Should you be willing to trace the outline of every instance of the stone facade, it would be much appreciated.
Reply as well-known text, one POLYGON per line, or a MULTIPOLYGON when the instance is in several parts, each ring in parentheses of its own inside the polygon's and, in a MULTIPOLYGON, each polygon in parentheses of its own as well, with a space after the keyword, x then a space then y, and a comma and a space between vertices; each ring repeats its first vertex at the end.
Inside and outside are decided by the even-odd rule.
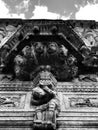
POLYGON ((8 19, 0 20, 0 130, 33 130, 31 129, 37 130, 41 129, 48 130, 65 130, 63 129, 72 130, 79 130, 77 129, 85 130, 90 128, 91 130, 98 129, 98 69, 98 29, 98 23, 94 21, 83 21, 69 20, 65 21, 59 20, 26 20, 14 19, 12 20, 8 19))

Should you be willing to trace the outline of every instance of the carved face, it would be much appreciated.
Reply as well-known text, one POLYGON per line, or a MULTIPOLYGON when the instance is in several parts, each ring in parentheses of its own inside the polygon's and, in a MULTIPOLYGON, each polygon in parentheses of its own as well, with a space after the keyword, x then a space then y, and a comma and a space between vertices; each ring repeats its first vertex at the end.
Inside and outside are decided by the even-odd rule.
POLYGON ((89 44, 88 46, 94 46, 95 42, 95 40, 93 34, 91 35, 92 34, 87 34, 87 36, 85 38, 88 40, 89 44))
POLYGON ((25 60, 24 59, 21 55, 17 55, 15 58, 15 60, 14 60, 17 65, 19 65, 24 64, 25 60))
POLYGON ((68 51, 63 44, 60 49, 60 58, 64 58, 68 55, 68 51))
POLYGON ((84 28, 80 27, 76 26, 78 27, 75 27, 74 29, 78 34, 82 35, 82 34, 84 30, 84 28))
POLYGON ((37 87, 33 89, 33 97, 36 99, 41 99, 45 94, 44 90, 39 87, 37 87))
POLYGON ((19 76, 21 69, 19 66, 15 66, 14 70, 17 77, 18 76, 19 76))
POLYGON ((29 46, 25 46, 22 51, 25 57, 26 56, 31 56, 31 48, 29 46))
POLYGON ((35 50, 36 51, 34 52, 41 53, 44 51, 44 47, 42 43, 40 42, 38 42, 34 44, 35 50))
POLYGON ((70 55, 67 62, 68 62, 69 65, 74 65, 76 62, 77 64, 77 62, 76 58, 72 55, 70 55))
POLYGON ((53 53, 57 52, 58 48, 57 44, 54 42, 53 42, 49 44, 48 49, 48 53, 53 53))

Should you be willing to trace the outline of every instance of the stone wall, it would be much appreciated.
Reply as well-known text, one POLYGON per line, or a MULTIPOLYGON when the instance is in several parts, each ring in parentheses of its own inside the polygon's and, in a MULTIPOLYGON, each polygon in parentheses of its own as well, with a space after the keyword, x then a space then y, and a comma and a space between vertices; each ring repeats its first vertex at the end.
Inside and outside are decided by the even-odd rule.
MULTIPOLYGON (((98 122, 97 124, 98 116, 98 84, 92 83, 58 83, 58 85, 56 89, 60 100, 61 111, 58 118, 57 119, 57 129, 59 130, 63 130, 65 129, 70 130, 74 129, 76 130, 80 129, 85 130, 91 128, 92 130, 94 129, 98 129, 98 122)), ((29 82, 29 83, 24 82, 24 83, 18 82, 20 83, 0 83, 0 130, 2 129, 3 130, 32 130, 33 128, 33 121, 34 111, 34 107, 30 105, 31 97, 32 92, 33 84, 29 82)))

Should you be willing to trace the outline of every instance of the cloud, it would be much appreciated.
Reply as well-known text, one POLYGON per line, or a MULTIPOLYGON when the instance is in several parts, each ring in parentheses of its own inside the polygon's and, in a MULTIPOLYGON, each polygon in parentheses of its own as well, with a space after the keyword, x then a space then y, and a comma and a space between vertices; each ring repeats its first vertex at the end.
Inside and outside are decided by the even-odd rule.
MULTIPOLYGON (((18 14, 14 13, 13 14, 9 14, 9 18, 16 18, 19 19, 17 18, 24 19, 25 19, 25 14, 23 13, 18 14)), ((7 16, 7 18, 8 18, 8 17, 7 16)))
POLYGON ((90 20, 94 20, 98 21, 97 13, 98 11, 98 0, 0 0, 0 18, 18 18, 27 19, 25 18, 32 19, 61 19, 65 20, 70 19, 90 20))
POLYGON ((10 13, 10 9, 9 6, 6 5, 4 1, 0 0, 0 18, 23 18, 24 20, 25 16, 23 13, 22 13, 18 15, 19 14, 14 13, 10 13))
POLYGON ((22 0, 24 1, 20 2, 21 3, 15 6, 17 12, 19 13, 23 12, 27 12, 29 10, 29 6, 30 0, 22 0))
MULTIPOLYGON (((0 6, 1 4, 0 13, 0 18, 19 18, 26 19, 26 17, 25 12, 28 11, 29 7, 30 0, 24 0, 20 2, 19 6, 15 6, 17 10, 17 11, 13 13, 14 12, 9 11, 11 10, 11 7, 2 0, 0 0, 0 6), (24 12, 23 10, 24 8, 24 12)), ((65 20, 70 18, 70 16, 64 16, 63 14, 63 16, 58 13, 55 13, 48 11, 48 7, 46 6, 36 5, 33 7, 35 7, 33 11, 31 12, 32 14, 30 18, 31 19, 63 19, 65 20)))
POLYGON ((48 11, 48 7, 46 6, 41 6, 37 5, 36 7, 35 5, 35 8, 33 12, 34 16, 33 14, 32 19, 68 19, 69 17, 68 15, 67 17, 63 16, 59 15, 61 14, 55 13, 48 11))
POLYGON ((0 1, 0 18, 3 18, 8 17, 9 13, 9 10, 6 4, 1 0, 0 1))
POLYGON ((34 15, 31 17, 34 19, 57 19, 61 16, 60 15, 55 13, 49 12, 48 13, 48 8, 45 6, 35 6, 35 8, 33 12, 34 15))
POLYGON ((76 16, 76 19, 85 20, 94 20, 98 21, 98 13, 97 15, 98 9, 98 3, 94 2, 96 3, 90 4, 92 3, 89 3, 83 7, 80 7, 79 11, 77 12, 75 16, 76 16))

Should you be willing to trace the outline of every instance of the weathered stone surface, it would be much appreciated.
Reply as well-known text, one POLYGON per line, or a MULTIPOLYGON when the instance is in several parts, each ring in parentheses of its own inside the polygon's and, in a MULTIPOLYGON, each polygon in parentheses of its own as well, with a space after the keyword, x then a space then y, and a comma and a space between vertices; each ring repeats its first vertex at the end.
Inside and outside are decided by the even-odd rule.
MULTIPOLYGON (((98 23, 94 21, 69 20, 65 21, 59 20, 6 20, 0 20, 0 130, 33 130, 34 128, 35 115, 36 111, 36 105, 32 104, 32 99, 38 99, 39 95, 42 97, 41 93, 34 98, 34 91, 37 86, 40 89, 42 89, 43 95, 48 93, 49 98, 47 100, 46 104, 42 104, 37 107, 41 109, 43 105, 49 108, 45 109, 40 113, 38 117, 42 114, 49 119, 51 115, 50 108, 54 113, 58 112, 55 106, 56 105, 60 106, 60 113, 54 117, 54 124, 58 130, 88 130, 86 129, 97 130, 98 128, 98 44, 98 23), (55 102, 59 99, 59 105, 55 102), (52 98, 50 97, 52 92, 52 98)), ((47 127, 47 118, 44 123, 47 127)), ((43 97, 43 102, 45 99, 43 97)))
MULTIPOLYGON (((92 85, 89 83, 82 84, 68 83, 58 83, 57 89, 58 95, 60 101, 61 111, 57 119, 57 128, 63 130, 63 129, 67 129, 69 130, 73 128, 76 130, 79 129, 90 129, 88 128, 97 129, 98 127, 97 123, 98 117, 98 109, 96 106, 88 106, 85 104, 78 106, 70 106, 70 100, 79 99, 89 98, 93 104, 94 103, 96 105, 98 103, 97 98, 98 100, 98 92, 96 91, 97 92, 92 91, 93 86, 96 86, 97 89, 97 83, 92 83, 92 85), (76 90, 79 89, 74 87, 78 85, 82 90, 83 85, 85 85, 84 88, 87 88, 89 87, 89 92, 86 91, 80 92, 76 90), (72 91, 71 92, 70 88, 75 88, 76 91, 72 91), (66 86, 70 91, 66 91, 66 86)), ((34 107, 30 105, 31 98, 32 94, 32 91, 31 91, 33 87, 32 86, 28 88, 27 83, 23 82, 25 83, 19 82, 21 83, 16 83, 17 88, 18 88, 17 90, 13 87, 13 90, 9 87, 9 91, 3 90, 0 91, 0 95, 11 95, 9 96, 15 95, 13 96, 20 95, 25 95, 25 103, 22 99, 24 105, 23 105, 24 107, 21 106, 22 108, 1 107, 0 110, 0 126, 5 130, 8 128, 14 130, 14 129, 18 129, 22 130, 23 128, 27 130, 31 130, 32 129, 32 125, 34 114, 34 107), (27 87, 27 91, 25 88, 23 91, 23 87, 27 87), (20 90, 19 88, 20 86, 20 90), (5 126, 6 124, 6 128, 5 126)), ((12 85, 12 84, 9 83, 7 83, 8 86, 12 85)), ((80 103, 85 103, 80 100, 80 103)), ((13 85, 14 87, 15 85, 15 83, 13 83, 13 85)), ((2 85, 4 88, 3 84, 2 85)))

